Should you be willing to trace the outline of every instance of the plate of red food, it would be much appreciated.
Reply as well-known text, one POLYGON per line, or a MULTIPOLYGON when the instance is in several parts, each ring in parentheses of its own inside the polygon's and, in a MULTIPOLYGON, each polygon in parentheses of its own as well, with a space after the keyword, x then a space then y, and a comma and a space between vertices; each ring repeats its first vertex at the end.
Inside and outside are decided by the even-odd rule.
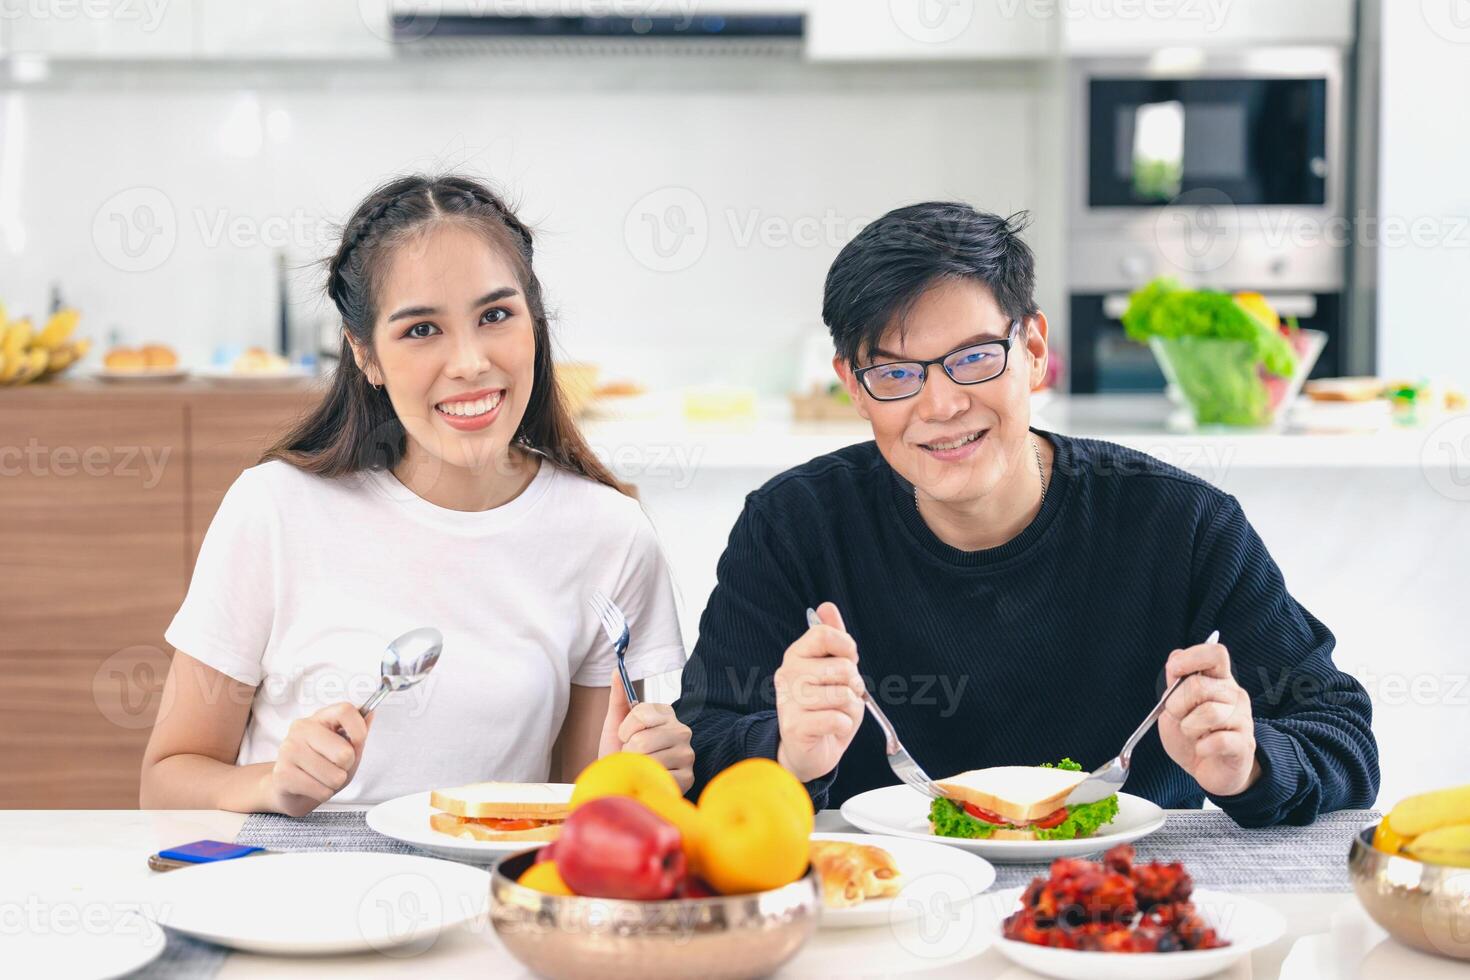
POLYGON ((998 892, 981 902, 995 935, 994 948, 1019 965, 1046 976, 1074 980, 1183 980, 1214 975, 1281 937, 1285 928, 1284 917, 1266 905, 1236 894, 1196 888, 1181 863, 1136 862, 1132 846, 1125 844, 1109 849, 1100 862, 1064 857, 1053 862, 1048 876, 1035 878, 1026 888, 998 892))

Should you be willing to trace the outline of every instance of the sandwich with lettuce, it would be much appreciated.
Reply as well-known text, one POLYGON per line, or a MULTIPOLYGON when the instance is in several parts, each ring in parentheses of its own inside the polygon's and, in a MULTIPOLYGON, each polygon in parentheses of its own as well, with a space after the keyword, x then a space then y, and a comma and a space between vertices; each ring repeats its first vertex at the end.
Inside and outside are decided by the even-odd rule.
POLYGON ((1056 766, 1005 766, 971 771, 934 781, 947 797, 932 801, 930 819, 932 833, 941 837, 1004 840, 1068 840, 1090 836, 1117 816, 1119 797, 1115 794, 1090 804, 1068 805, 1063 802, 1086 777, 1079 764, 1065 758, 1056 766))

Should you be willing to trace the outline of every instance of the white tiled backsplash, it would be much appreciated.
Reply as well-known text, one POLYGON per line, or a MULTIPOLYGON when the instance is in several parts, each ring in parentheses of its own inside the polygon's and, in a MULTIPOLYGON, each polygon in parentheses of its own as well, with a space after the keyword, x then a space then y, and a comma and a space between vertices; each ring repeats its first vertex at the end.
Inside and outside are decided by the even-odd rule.
MULTIPOLYGON (((563 352, 653 384, 724 379, 779 392, 790 382, 803 331, 819 327, 824 272, 840 247, 862 224, 894 206, 930 198, 964 199, 994 211, 1034 208, 1043 262, 1061 221, 1046 181, 1048 141, 1037 132, 1047 104, 1031 67, 944 70, 834 69, 755 62, 715 68, 569 60, 520 73, 506 65, 296 69, 286 75, 201 67, 88 69, 88 75, 0 90, 0 291, 13 313, 42 310, 52 280, 84 314, 84 335, 172 343, 190 365, 205 365, 218 344, 274 344, 276 313, 273 271, 278 246, 299 266, 331 251, 330 230, 376 182, 401 171, 461 168, 496 181, 538 231, 538 269, 557 317, 556 338, 563 352)), ((296 273, 298 291, 319 297, 321 272, 315 266, 296 273)))

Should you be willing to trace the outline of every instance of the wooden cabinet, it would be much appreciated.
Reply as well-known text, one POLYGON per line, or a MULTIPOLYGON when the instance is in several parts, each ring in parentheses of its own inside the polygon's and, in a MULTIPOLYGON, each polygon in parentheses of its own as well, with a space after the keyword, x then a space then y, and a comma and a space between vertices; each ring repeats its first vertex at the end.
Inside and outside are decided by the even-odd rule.
POLYGON ((170 653, 162 634, 182 601, 199 543, 226 489, 242 469, 253 464, 268 441, 317 397, 309 388, 234 393, 192 384, 126 389, 76 381, 0 391, 0 670, 7 679, 0 689, 0 807, 136 807, 140 761, 161 696, 170 653))
POLYGON ((211 398, 191 402, 188 408, 188 426, 190 450, 189 490, 186 510, 187 564, 190 573, 210 522, 225 494, 243 469, 255 464, 264 450, 316 401, 316 394, 296 392, 268 399, 240 394, 221 394, 211 398))

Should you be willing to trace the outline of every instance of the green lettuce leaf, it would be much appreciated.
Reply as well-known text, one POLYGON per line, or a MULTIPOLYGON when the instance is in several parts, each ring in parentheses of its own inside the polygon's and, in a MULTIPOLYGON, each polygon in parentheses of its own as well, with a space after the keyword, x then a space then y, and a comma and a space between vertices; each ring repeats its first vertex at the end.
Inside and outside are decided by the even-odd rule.
POLYGON ((1041 763, 1040 768, 1054 768, 1069 771, 1082 771, 1082 766, 1069 758, 1064 757, 1059 763, 1054 766, 1050 763, 1041 763))
POLYGON ((1115 794, 1093 803, 1066 807, 1068 814, 1067 818, 1056 827, 1047 829, 1035 829, 1038 840, 1067 840, 1091 836, 1102 826, 1110 822, 1118 814, 1118 796, 1115 794))
POLYGON ((1128 338, 1145 343, 1152 337, 1175 339, 1190 337, 1244 341, 1251 360, 1246 366, 1253 378, 1256 365, 1277 376, 1289 378, 1296 368, 1297 359, 1290 342, 1276 330, 1262 323, 1239 306, 1230 294, 1209 290, 1187 290, 1174 279, 1159 277, 1131 295, 1129 306, 1121 318, 1128 338))
POLYGON ((934 834, 943 837, 975 839, 987 839, 994 834, 997 826, 978 819, 965 812, 960 804, 948 799, 942 798, 933 800, 931 804, 930 819, 934 834))

